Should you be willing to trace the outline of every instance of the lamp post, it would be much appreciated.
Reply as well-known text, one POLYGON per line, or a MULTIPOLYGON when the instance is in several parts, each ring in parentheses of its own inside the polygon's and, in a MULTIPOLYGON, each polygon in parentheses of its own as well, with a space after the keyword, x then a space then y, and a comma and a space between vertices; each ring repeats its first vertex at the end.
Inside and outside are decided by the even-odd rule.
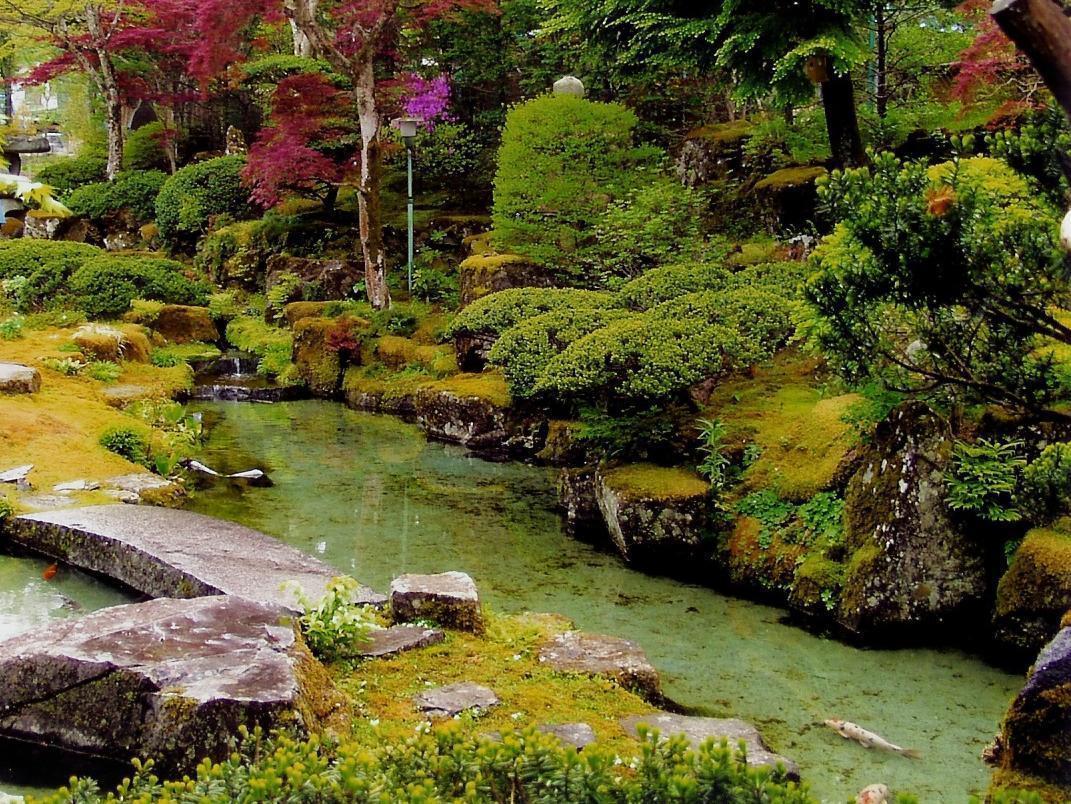
POLYGON ((413 287, 414 251, 414 203, 413 180, 413 149, 420 119, 412 118, 399 118, 394 121, 395 126, 399 131, 407 151, 407 208, 408 230, 408 261, 407 266, 408 288, 411 295, 413 287))

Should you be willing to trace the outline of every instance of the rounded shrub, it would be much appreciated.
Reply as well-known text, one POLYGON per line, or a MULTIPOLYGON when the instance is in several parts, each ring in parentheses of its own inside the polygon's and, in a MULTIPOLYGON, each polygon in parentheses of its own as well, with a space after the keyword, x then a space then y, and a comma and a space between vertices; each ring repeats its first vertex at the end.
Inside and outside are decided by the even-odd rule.
POLYGON ((92 317, 118 316, 127 311, 134 299, 148 299, 174 304, 202 305, 207 302, 210 289, 206 284, 192 281, 183 274, 184 266, 174 260, 152 257, 118 256, 103 256, 88 261, 72 274, 69 285, 70 298, 73 303, 92 317))
POLYGON ((156 199, 168 177, 162 171, 150 170, 146 171, 128 171, 119 174, 114 181, 85 185, 73 191, 68 198, 67 205, 73 212, 95 221, 100 221, 123 210, 128 210, 139 224, 154 220, 156 199))
POLYGON ((617 294, 616 301, 622 306, 636 310, 646 310, 664 302, 692 292, 708 290, 719 290, 729 286, 733 280, 732 273, 720 265, 705 263, 686 263, 666 266, 651 270, 624 285, 617 294))
POLYGON ((123 150, 123 169, 134 171, 167 170, 170 166, 165 145, 168 132, 163 123, 153 121, 129 133, 125 140, 123 150))
POLYGON ((156 199, 155 208, 157 224, 164 239, 173 245, 192 243, 209 229, 211 218, 226 213, 239 218, 250 216, 249 193, 242 185, 241 174, 246 160, 241 156, 227 156, 189 165, 168 178, 156 199))
POLYGON ((147 465, 149 454, 149 443, 142 432, 133 428, 116 426, 109 428, 101 435, 99 442, 101 446, 133 463, 147 465))
POLYGON ((34 168, 34 180, 50 186, 59 193, 65 194, 85 185, 101 182, 106 178, 107 159, 101 154, 92 153, 73 157, 52 157, 34 168))
POLYGON ((461 335, 499 335, 519 322, 550 311, 576 307, 593 308, 610 306, 613 298, 610 294, 574 289, 517 288, 497 292, 484 297, 465 308, 452 322, 446 333, 449 338, 461 335))
POLYGON ((591 244, 598 221, 614 199, 622 198, 658 168, 661 152, 656 149, 636 146, 632 138, 638 118, 621 104, 596 102, 570 96, 546 95, 517 106, 507 115, 494 185, 493 216, 496 246, 567 273, 576 268, 577 251, 591 244))
POLYGON ((78 243, 21 238, 13 240, 0 241, 0 282, 11 282, 15 289, 13 294, 16 307, 24 311, 44 306, 57 297, 66 285, 68 278, 86 262, 104 254, 102 250, 90 245, 78 243))

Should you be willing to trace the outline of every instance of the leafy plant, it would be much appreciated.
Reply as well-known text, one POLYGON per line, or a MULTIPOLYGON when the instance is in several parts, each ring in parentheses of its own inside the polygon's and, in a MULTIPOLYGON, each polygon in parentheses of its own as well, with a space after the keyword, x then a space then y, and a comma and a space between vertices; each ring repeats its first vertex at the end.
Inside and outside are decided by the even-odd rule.
POLYGON ((777 531, 788 524, 796 512, 796 507, 790 502, 781 499, 775 491, 768 489, 750 493, 737 504, 736 510, 738 514, 756 519, 760 524, 761 528, 759 538, 760 547, 766 549, 772 544, 772 540, 777 531))
POLYGON ((374 623, 372 616, 367 609, 356 605, 353 601, 360 585, 355 579, 345 576, 338 576, 329 581, 322 597, 317 601, 310 600, 299 587, 295 589, 295 594, 304 612, 300 619, 303 634, 315 654, 327 661, 355 657, 367 643, 374 623))
POLYGON ((697 468, 698 472, 710 482, 712 490, 716 493, 721 492, 727 484, 727 474, 731 463, 729 459, 724 453, 724 442, 726 434, 726 428, 723 422, 718 419, 708 420, 704 419, 699 421, 701 426, 699 437, 699 450, 705 456, 697 468))
POLYGON ((1019 454, 1023 444, 1017 441, 1003 443, 987 439, 979 439, 975 444, 957 441, 954 447, 951 471, 946 473, 947 501, 951 509, 971 512, 988 521, 1001 522, 1014 522, 1023 518, 1015 506, 1015 494, 1019 476, 1027 461, 1019 454))
POLYGON ((1023 469, 1018 499, 1024 512, 1034 523, 1045 524, 1067 513, 1071 507, 1071 443, 1056 443, 1046 446, 1039 456, 1023 469))
POLYGON ((843 540, 844 532, 843 528, 844 502, 837 494, 830 492, 820 492, 797 508, 797 512, 800 522, 806 532, 807 543, 821 541, 829 545, 840 544, 843 540))
POLYGON ((116 426, 108 429, 100 436, 99 443, 106 449, 134 463, 148 466, 149 444, 141 431, 128 427, 116 426))
POLYGON ((5 519, 12 518, 15 514, 15 510, 13 504, 5 497, 0 497, 0 525, 2 525, 5 519))
POLYGON ((123 369, 117 363, 109 361, 91 361, 82 367, 81 371, 84 375, 101 382, 106 383, 113 383, 117 381, 121 375, 123 369))
POLYGON ((23 332, 24 324, 23 319, 17 316, 13 316, 0 321, 0 339, 7 340, 15 340, 23 337, 23 332))
POLYGON ((51 370, 66 376, 73 376, 78 374, 87 365, 77 359, 69 358, 56 359, 50 358, 42 361, 44 366, 51 370))

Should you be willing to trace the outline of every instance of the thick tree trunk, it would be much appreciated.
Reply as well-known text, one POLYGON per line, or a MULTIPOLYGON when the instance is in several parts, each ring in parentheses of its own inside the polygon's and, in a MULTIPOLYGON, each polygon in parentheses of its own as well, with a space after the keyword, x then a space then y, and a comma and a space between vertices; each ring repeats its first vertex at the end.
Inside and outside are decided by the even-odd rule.
POLYGON ((1008 37, 1023 51, 1067 114, 1071 118, 1071 19, 1065 15, 1062 5, 1053 0, 996 0, 990 12, 996 22, 1008 37))
POLYGON ((109 180, 114 180, 121 169, 124 137, 123 114, 123 106, 116 72, 107 49, 100 8, 96 6, 88 6, 86 12, 86 23, 90 41, 94 43, 94 51, 97 58, 96 73, 97 82, 105 103, 105 112, 107 135, 107 154, 106 175, 109 180))
POLYGON ((362 141, 360 182, 358 196, 360 237, 364 262, 366 287, 368 299, 374 309, 387 309, 391 302, 386 279, 386 259, 383 247, 383 231, 380 189, 382 160, 380 136, 380 119, 375 97, 375 82, 372 61, 370 57, 359 69, 355 77, 355 95, 362 141))
POLYGON ((878 117, 883 120, 887 117, 889 96, 888 87, 888 51, 889 37, 887 16, 884 3, 880 3, 876 6, 875 15, 876 41, 875 74, 875 109, 878 117))
MULTIPOLYGON (((313 42, 294 15, 294 0, 290 0, 286 5, 289 12, 289 19, 292 32, 294 54, 303 57, 310 57, 314 56, 313 42)), ((308 18, 315 19, 318 8, 318 0, 304 0, 305 12, 308 18)))
POLYGON ((865 158, 855 104, 853 84, 849 75, 831 77, 820 85, 832 155, 834 164, 839 167, 863 165, 865 158))

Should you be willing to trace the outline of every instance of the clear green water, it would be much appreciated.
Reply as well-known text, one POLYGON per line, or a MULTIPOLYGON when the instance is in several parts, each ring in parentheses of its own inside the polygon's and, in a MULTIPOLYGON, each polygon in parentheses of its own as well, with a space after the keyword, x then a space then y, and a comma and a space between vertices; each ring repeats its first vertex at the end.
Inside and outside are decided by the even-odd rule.
POLYGON ((955 650, 862 651, 781 623, 782 612, 665 578, 649 577, 626 568, 615 557, 564 537, 554 506, 553 475, 549 471, 516 464, 495 464, 468 457, 459 448, 427 443, 418 429, 391 418, 353 412, 333 403, 297 402, 269 405, 207 403, 200 407, 213 425, 203 460, 217 470, 240 471, 256 466, 269 470, 276 486, 268 489, 239 489, 225 485, 198 494, 194 509, 247 524, 314 554, 382 591, 398 573, 461 570, 474 576, 486 601, 499 611, 555 611, 571 617, 584 629, 627 637, 640 643, 663 674, 666 693, 680 703, 756 722, 774 748, 796 759, 816 794, 825 801, 843 802, 869 783, 884 782, 895 790, 915 792, 925 802, 962 802, 988 780, 979 756, 1022 680, 955 650), (842 740, 820 724, 826 717, 844 717, 924 753, 920 762, 872 752, 842 740))

